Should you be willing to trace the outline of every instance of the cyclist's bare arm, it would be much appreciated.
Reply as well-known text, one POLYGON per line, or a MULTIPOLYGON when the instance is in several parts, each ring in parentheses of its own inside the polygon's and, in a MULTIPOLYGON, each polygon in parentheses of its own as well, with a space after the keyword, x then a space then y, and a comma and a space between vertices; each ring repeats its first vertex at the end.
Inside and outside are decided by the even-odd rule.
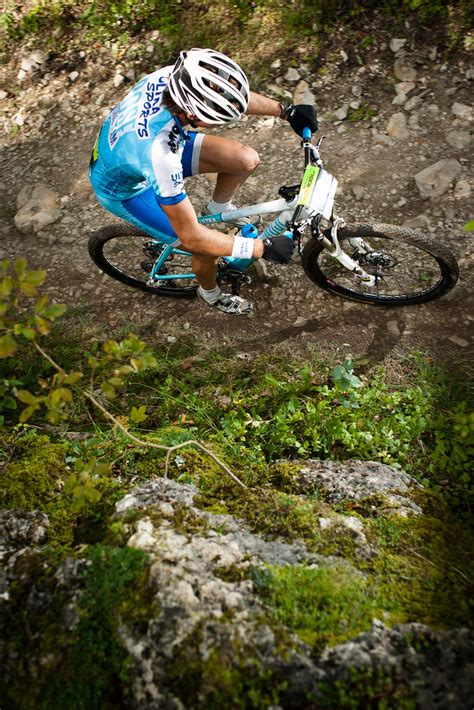
MULTIPOLYGON (((194 254, 202 254, 215 257, 224 256, 231 256, 233 247, 234 238, 225 234, 208 228, 198 222, 196 213, 188 197, 175 205, 162 205, 163 210, 167 216, 183 248, 194 254)), ((263 255, 263 242, 254 239, 253 257, 258 258, 263 255)))
POLYGON ((268 98, 257 93, 250 92, 249 104, 246 113, 250 115, 260 115, 280 117, 281 110, 281 106, 279 102, 273 99, 268 98))

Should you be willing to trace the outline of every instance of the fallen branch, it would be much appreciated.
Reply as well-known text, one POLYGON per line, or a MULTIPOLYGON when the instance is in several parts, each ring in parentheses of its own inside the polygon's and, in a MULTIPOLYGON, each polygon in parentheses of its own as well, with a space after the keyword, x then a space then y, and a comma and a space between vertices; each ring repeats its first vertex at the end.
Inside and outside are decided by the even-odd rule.
MULTIPOLYGON (((216 463, 220 466, 222 470, 234 480, 237 484, 246 489, 247 487, 214 453, 205 447, 199 441, 191 440, 172 446, 166 446, 140 439, 130 432, 125 425, 103 406, 93 394, 87 390, 81 389, 82 395, 91 402, 95 408, 99 410, 104 416, 127 436, 132 441, 141 446, 166 451, 165 470, 164 477, 167 478, 169 469, 171 453, 179 449, 188 446, 194 446, 210 457, 216 463)), ((67 374, 34 339, 33 343, 38 351, 52 366, 58 372, 67 374)))

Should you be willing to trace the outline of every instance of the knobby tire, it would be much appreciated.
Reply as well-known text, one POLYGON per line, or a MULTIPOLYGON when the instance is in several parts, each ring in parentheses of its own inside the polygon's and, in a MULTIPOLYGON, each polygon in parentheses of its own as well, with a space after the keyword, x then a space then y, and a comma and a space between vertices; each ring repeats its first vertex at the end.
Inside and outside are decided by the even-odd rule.
MULTIPOLYGON (((342 249, 352 256, 354 251, 346 241, 351 238, 361 238, 367 241, 375 252, 385 254, 387 262, 392 262, 385 270, 381 268, 378 273, 381 278, 374 287, 367 287, 353 274, 331 257, 321 240, 311 239, 305 246, 302 253, 302 265, 309 278, 317 285, 328 292, 350 300, 386 307, 419 304, 431 301, 442 296, 455 286, 459 274, 458 265, 455 257, 448 248, 419 232, 401 227, 378 223, 376 224, 350 224, 338 230, 338 238, 342 249), (414 288, 408 286, 409 281, 414 281, 414 288)), ((376 268, 363 262, 363 258, 360 264, 367 273, 375 273, 376 268)), ((331 229, 323 230, 326 237, 330 239, 331 229)))
MULTIPOLYGON (((119 223, 103 227, 91 235, 88 244, 89 253, 93 261, 103 272, 122 283, 132 287, 155 295, 179 298, 193 298, 196 294, 197 286, 196 282, 182 280, 185 286, 178 285, 180 280, 176 279, 171 286, 168 281, 162 280, 160 285, 147 285, 147 258, 150 265, 154 259, 154 255, 147 255, 145 244, 159 244, 152 237, 136 227, 123 223, 119 223)), ((188 263, 180 271, 191 269, 191 262, 189 257, 182 257, 188 263)))

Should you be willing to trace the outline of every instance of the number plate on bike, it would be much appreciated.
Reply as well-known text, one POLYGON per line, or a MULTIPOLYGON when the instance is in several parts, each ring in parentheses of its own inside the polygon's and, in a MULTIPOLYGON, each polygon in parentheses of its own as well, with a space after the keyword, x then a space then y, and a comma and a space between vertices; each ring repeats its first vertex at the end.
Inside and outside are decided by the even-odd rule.
POLYGON ((322 169, 319 172, 310 197, 305 207, 306 216, 308 217, 320 214, 328 221, 331 217, 337 185, 337 180, 329 173, 322 169))

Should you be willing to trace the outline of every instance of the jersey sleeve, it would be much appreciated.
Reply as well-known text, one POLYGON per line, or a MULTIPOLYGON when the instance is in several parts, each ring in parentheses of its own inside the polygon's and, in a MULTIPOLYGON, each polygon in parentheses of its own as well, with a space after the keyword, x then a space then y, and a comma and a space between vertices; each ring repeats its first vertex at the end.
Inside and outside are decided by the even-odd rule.
POLYGON ((187 196, 184 185, 183 168, 181 161, 181 151, 175 149, 175 137, 171 128, 168 136, 168 131, 160 131, 153 141, 151 148, 149 159, 144 166, 144 175, 154 190, 157 202, 166 205, 177 204, 187 196))

